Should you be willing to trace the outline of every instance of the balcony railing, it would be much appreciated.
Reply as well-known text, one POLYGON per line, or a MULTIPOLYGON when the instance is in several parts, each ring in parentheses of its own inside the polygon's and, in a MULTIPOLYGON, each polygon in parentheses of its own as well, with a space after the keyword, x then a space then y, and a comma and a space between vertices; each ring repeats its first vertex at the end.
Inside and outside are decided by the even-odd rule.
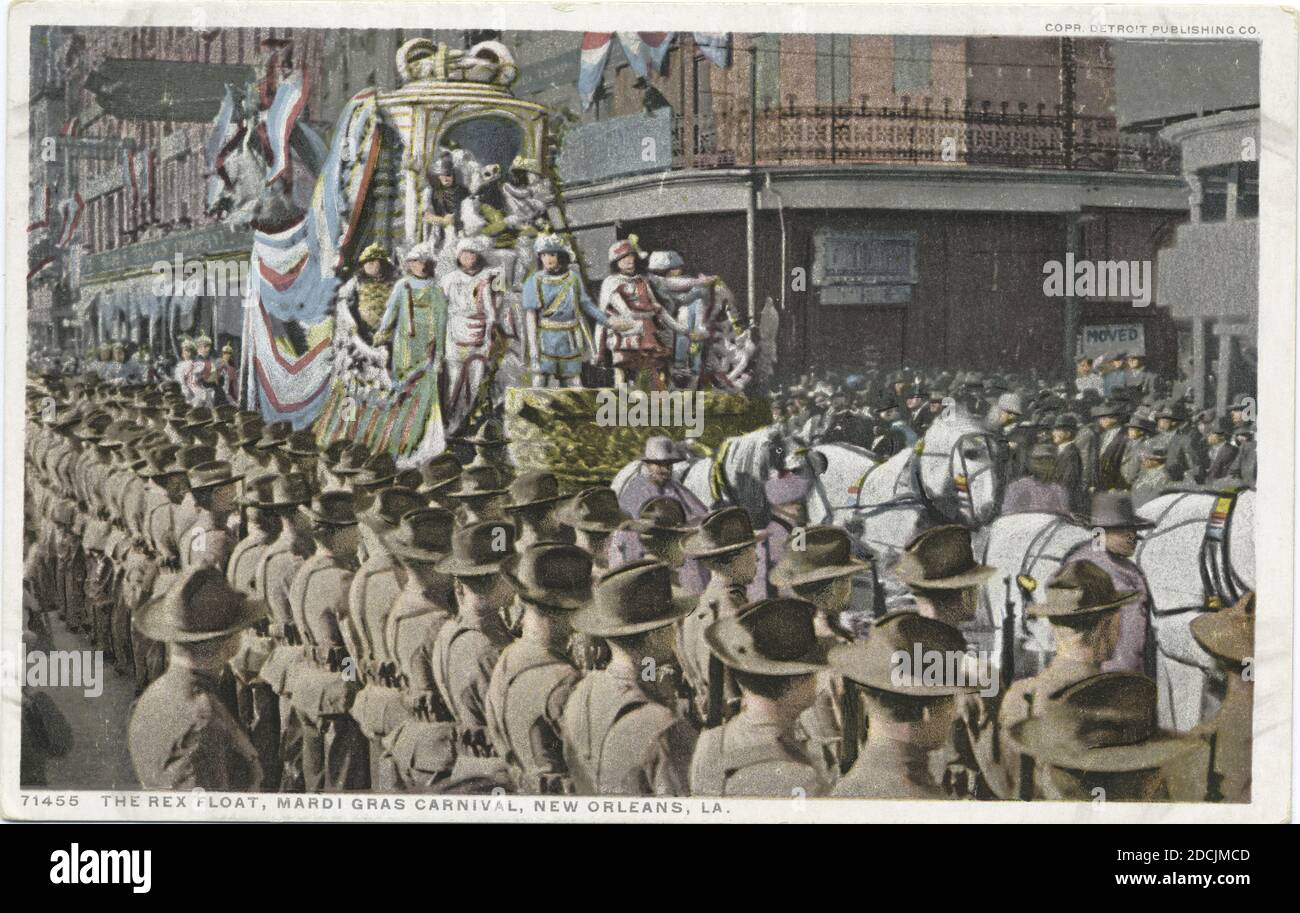
POLYGON ((1040 105, 1033 111, 1024 104, 969 102, 959 106, 924 98, 918 107, 905 97, 898 107, 872 107, 864 97, 859 105, 798 106, 792 97, 785 106, 759 111, 751 129, 751 114, 747 107, 707 116, 676 115, 674 122, 674 168, 742 167, 747 165, 904 164, 971 165, 1158 174, 1179 174, 1180 162, 1178 148, 1150 135, 1121 135, 1113 118, 1072 115, 1040 105))

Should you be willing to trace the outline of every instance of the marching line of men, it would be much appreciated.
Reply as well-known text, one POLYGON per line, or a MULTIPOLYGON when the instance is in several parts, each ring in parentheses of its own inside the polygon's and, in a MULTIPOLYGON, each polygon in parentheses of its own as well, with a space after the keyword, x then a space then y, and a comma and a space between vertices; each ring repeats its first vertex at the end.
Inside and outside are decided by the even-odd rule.
MULTIPOLYGON (((25 604, 33 633, 54 613, 134 679, 140 696, 127 728, 128 746, 140 783, 146 789, 552 793, 801 797, 1094 799, 1099 786, 1109 799, 1245 799, 1249 796, 1251 681, 1243 666, 1253 649, 1253 597, 1198 620, 1193 635, 1228 671, 1229 690, 1218 715, 1193 734, 1172 734, 1156 727, 1156 685, 1142 670, 1109 668, 1138 590, 1117 588, 1111 571, 1082 556, 1046 583, 1045 600, 1031 608, 1057 631, 1055 658, 1041 673, 982 693, 958 628, 973 612, 975 590, 994 570, 975 561, 966 529, 949 525, 919 533, 888 573, 911 589, 916 608, 876 617, 864 633, 845 626, 854 577, 870 570, 841 528, 807 527, 792 548, 797 510, 756 531, 742 507, 707 510, 671 477, 679 453, 667 438, 648 441, 639 477, 619 496, 606 487, 565 496, 550 472, 513 473, 495 421, 460 442, 476 454, 467 466, 447 452, 417 470, 399 471, 391 457, 341 442, 319 451, 311 434, 232 408, 187 407, 176 386, 126 388, 48 376, 34 380, 28 399, 25 604), (900 665, 900 657, 964 658, 944 674, 900 665), (773 570, 760 573, 760 544, 773 570)), ((799 501, 772 489, 774 503, 799 501)))

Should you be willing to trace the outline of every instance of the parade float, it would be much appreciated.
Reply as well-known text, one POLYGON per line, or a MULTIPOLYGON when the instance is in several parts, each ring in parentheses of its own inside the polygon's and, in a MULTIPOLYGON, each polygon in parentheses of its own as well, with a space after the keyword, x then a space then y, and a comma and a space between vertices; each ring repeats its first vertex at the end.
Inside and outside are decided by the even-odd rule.
MULTIPOLYGON (((578 265, 563 208, 547 107, 515 97, 509 89, 519 72, 509 48, 488 40, 463 51, 415 38, 397 51, 398 87, 390 92, 371 88, 352 96, 338 118, 308 199, 303 201, 300 149, 306 147, 297 120, 304 88, 292 73, 285 74, 263 108, 234 97, 223 108, 209 145, 210 203, 253 228, 250 287, 245 301, 240 372, 243 407, 259 410, 266 419, 312 428, 322 448, 344 438, 393 455, 405 466, 421 465, 495 412, 502 415, 515 466, 555 471, 569 489, 605 481, 638 455, 648 435, 665 433, 684 440, 683 429, 649 424, 597 422, 598 390, 533 386, 521 301, 524 281, 536 266, 534 243, 540 234, 561 239, 578 265), (475 246, 498 278, 499 304, 471 404, 452 413, 447 409, 448 365, 434 347, 405 355, 399 371, 392 334, 416 336, 416 312, 377 333, 394 270, 416 250, 434 253, 439 278, 457 269, 457 251, 475 246), (439 187, 464 188, 455 216, 428 218, 439 187)), ((697 450, 710 453, 726 438, 763 425, 767 407, 743 395, 753 346, 738 326, 712 351, 715 390, 698 393, 705 420, 692 438, 697 450)), ((730 293, 720 282, 708 288, 709 307, 730 306, 730 293)))

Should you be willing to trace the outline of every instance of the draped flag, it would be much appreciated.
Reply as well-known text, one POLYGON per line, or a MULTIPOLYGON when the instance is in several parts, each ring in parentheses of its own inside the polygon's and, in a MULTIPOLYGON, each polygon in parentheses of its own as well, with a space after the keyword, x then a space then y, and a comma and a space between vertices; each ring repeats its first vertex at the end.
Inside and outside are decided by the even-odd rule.
POLYGON ((50 186, 47 182, 43 187, 42 192, 43 200, 40 217, 39 219, 29 224, 26 231, 29 233, 49 226, 51 209, 52 194, 50 186))
POLYGON ((306 104, 307 94, 304 75, 300 72, 295 72, 280 81, 276 87, 275 95, 266 116, 266 132, 271 151, 271 162, 269 166, 266 180, 269 185, 285 174, 290 166, 290 140, 294 127, 306 104))
POLYGON ((63 201, 60 205, 61 225, 58 238, 55 243, 57 247, 64 248, 68 246, 75 234, 80 224, 81 216, 85 207, 84 202, 79 193, 74 193, 72 197, 63 201))
POLYGON ((315 419, 325 402, 333 377, 333 360, 329 354, 332 332, 319 331, 309 334, 309 339, 319 337, 302 355, 288 354, 277 335, 273 318, 256 298, 255 284, 244 302, 243 352, 241 364, 240 389, 244 391, 245 405, 251 409, 258 409, 267 421, 289 421, 296 430, 305 427, 315 419))
POLYGON ((139 152, 133 146, 124 147, 121 153, 121 162, 123 186, 131 195, 133 205, 137 205, 142 198, 146 198, 150 195, 154 172, 153 154, 149 151, 139 152))
MULTIPOLYGON (((671 32, 631 32, 609 33, 586 32, 583 38, 580 55, 579 96, 584 110, 590 106, 600 85, 612 46, 617 41, 634 73, 640 78, 645 78, 652 72, 660 72, 676 34, 671 32)), ((702 54, 717 66, 728 66, 730 62, 731 37, 729 33, 692 33, 702 54)))
POLYGON ((236 107, 232 88, 228 83, 225 87, 225 94, 214 125, 205 144, 205 167, 209 174, 215 173, 222 163, 221 156, 225 142, 225 138, 234 120, 236 107))

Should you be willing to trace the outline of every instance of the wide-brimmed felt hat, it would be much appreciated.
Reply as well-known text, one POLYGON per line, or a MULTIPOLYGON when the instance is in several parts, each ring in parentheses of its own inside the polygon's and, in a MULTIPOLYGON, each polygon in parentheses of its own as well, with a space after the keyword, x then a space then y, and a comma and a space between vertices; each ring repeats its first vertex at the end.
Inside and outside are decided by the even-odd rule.
POLYGON ((379 533, 389 532, 397 528, 403 516, 409 512, 425 506, 424 498, 414 490, 398 487, 390 487, 379 492, 365 510, 358 514, 358 521, 379 533))
POLYGON ((976 691, 980 688, 973 664, 953 667, 949 659, 965 664, 967 645, 961 633, 951 625, 909 610, 890 613, 876 620, 865 640, 839 645, 831 649, 828 660, 832 668, 846 678, 872 689, 919 698, 937 698, 976 691), (942 657, 945 676, 951 668, 958 676, 952 681, 926 681, 925 669, 911 668, 918 655, 924 664, 927 657, 942 657), (961 668, 969 669, 970 675, 962 674, 961 668))
POLYGON ((215 421, 212 410, 206 407, 193 407, 186 414, 183 429, 186 430, 203 427, 207 427, 213 425, 215 421))
POLYGON ((397 476, 397 468, 395 460, 391 454, 386 451, 381 451, 370 456, 360 470, 352 476, 351 482, 354 487, 365 490, 373 488, 377 488, 391 484, 397 476))
POLYGON ((313 497, 309 505, 304 506, 299 509, 314 522, 337 526, 350 526, 358 523, 355 510, 355 501, 352 493, 345 490, 329 490, 320 493, 313 497))
POLYGON ((641 458, 643 462, 660 463, 666 463, 670 464, 680 462, 685 459, 677 445, 668 436, 656 435, 648 438, 645 443, 643 454, 641 458))
POLYGON ((289 435, 283 447, 284 452, 292 456, 319 457, 319 451, 317 447, 314 433, 309 429, 302 429, 293 432, 289 435))
POLYGON ((623 528, 649 533, 669 533, 687 535, 694 532, 695 528, 687 522, 685 510, 680 501, 671 497, 659 496, 647 500, 642 506, 635 520, 630 520, 623 524, 623 528))
POLYGON ((506 438, 499 422, 495 420, 488 420, 477 429, 473 435, 456 437, 450 439, 456 442, 470 444, 476 446, 505 446, 512 442, 506 438))
POLYGON ((1149 459, 1155 461, 1162 462, 1167 459, 1168 449, 1166 444, 1160 439, 1154 439, 1146 443, 1141 450, 1139 455, 1141 459, 1145 460, 1149 459))
POLYGON ((88 441, 98 441, 104 438, 108 428, 113 424, 112 417, 106 413, 92 413, 79 423, 74 432, 75 437, 88 441))
POLYGON ((912 539, 892 569, 893 575, 911 586, 929 589, 952 589, 978 585, 996 573, 996 568, 976 562, 972 551, 970 531, 964 527, 956 525, 944 525, 924 531, 912 539))
POLYGON ((427 495, 440 492, 456 482, 463 468, 461 462, 450 452, 441 453, 420 468, 422 483, 419 489, 421 493, 427 495))
POLYGON ((578 609, 588 603, 592 594, 591 576, 592 572, 592 557, 584 550, 576 546, 560 542, 539 542, 531 545, 522 552, 508 556, 501 563, 500 572, 525 601, 544 606, 570 610, 578 609))
POLYGON ((267 500, 256 505, 261 508, 291 508, 310 504, 312 496, 311 482, 305 474, 294 472, 275 474, 267 500))
POLYGON ((1034 707, 1032 716, 1010 728, 1010 742, 1021 752, 1041 762, 1076 771, 1110 773, 1157 769, 1203 742, 1198 738, 1161 731, 1157 724, 1157 691, 1155 681, 1141 674, 1122 672, 1105 672, 1061 688, 1034 707))
POLYGON ((454 576, 468 577, 496 575, 503 560, 513 554, 515 531, 512 524, 499 520, 485 520, 454 529, 451 540, 451 554, 439 561, 436 567, 440 572, 454 576))
POLYGON ((871 567, 871 562, 853 557, 851 539, 845 529, 828 526, 810 526, 803 530, 803 549, 789 548, 770 574, 770 580, 778 586, 788 587, 837 579, 861 573, 871 567))
POLYGON ((726 555, 754 545, 765 540, 767 535, 765 531, 755 532, 749 514, 741 507, 729 506, 710 513, 701 522, 691 539, 687 541, 684 552, 687 557, 704 558, 726 555))
POLYGON ((1136 413, 1130 417, 1126 427, 1131 428, 1136 428, 1143 431, 1148 434, 1154 434, 1157 430, 1157 426, 1151 419, 1141 413, 1136 413))
POLYGON ((291 423, 284 421, 269 423, 263 427, 261 436, 256 445, 257 449, 270 449, 281 446, 286 442, 292 431, 291 423))
POLYGON ((1053 429, 1077 431, 1080 425, 1079 417, 1073 413, 1065 412, 1057 416, 1052 425, 1053 429))
POLYGON ((1112 416, 1117 417, 1122 417, 1128 412, 1128 406, 1124 403, 1116 399, 1108 399, 1098 406, 1093 407, 1090 412, 1091 417, 1095 418, 1108 417, 1112 416))
POLYGON ((1078 559, 1064 566, 1049 580, 1045 588, 1043 601, 1026 605, 1026 611, 1032 615, 1053 619, 1075 618, 1117 609, 1141 594, 1134 591, 1117 591, 1111 577, 1101 567, 1086 559, 1078 559))
POLYGON ((204 490, 224 485, 234 485, 244 478, 242 474, 236 474, 229 462, 216 460, 196 465, 189 470, 187 475, 189 486, 192 491, 204 490))
POLYGON ((515 511, 541 505, 552 504, 562 499, 557 478, 553 473, 544 471, 529 471, 519 475, 509 484, 510 503, 501 505, 505 511, 515 511))
POLYGON ((165 593, 145 604, 137 614, 134 624, 141 633, 152 640, 168 643, 194 643, 225 637, 252 626, 268 615, 264 602, 252 600, 229 584, 221 570, 209 565, 183 570, 174 583, 165 593))
POLYGON ((642 633, 671 625, 695 609, 698 597, 672 586, 672 570, 663 562, 643 558, 607 572, 596 582, 589 605, 576 611, 570 618, 571 627, 580 632, 595 637, 620 637, 642 633))
POLYGON ((556 520, 563 525, 588 532, 613 532, 621 528, 628 519, 621 509, 615 493, 609 487, 594 487, 580 491, 559 508, 556 513, 556 520))
POLYGON ((460 500, 495 497, 505 493, 499 474, 494 467, 487 465, 471 465, 463 469, 460 475, 458 486, 446 492, 447 497, 460 500))
POLYGON ((1200 615, 1191 621, 1190 630, 1194 639, 1206 652, 1229 663, 1240 664, 1254 654, 1255 626, 1255 592, 1248 592, 1231 607, 1200 615))
POLYGON ((1131 496, 1128 492, 1112 491, 1097 492, 1093 497, 1088 525, 1104 529, 1137 529, 1154 527, 1155 523, 1136 514, 1133 505, 1131 496))
POLYGON ((781 676, 814 674, 827 668, 828 641, 817 638, 814 624, 815 606, 805 600, 789 598, 774 598, 757 601, 742 608, 736 616, 719 618, 704 631, 705 640, 713 654, 726 666, 738 671, 760 675, 781 676))
POLYGON ((357 474, 362 470, 371 455, 369 450, 360 444, 349 444, 343 451, 335 463, 328 471, 339 476, 348 476, 357 474))
POLYGON ((454 513, 443 508, 433 507, 421 507, 408 511, 402 515, 396 529, 382 537, 390 553, 400 560, 436 563, 450 552, 454 523, 454 513))
POLYGON ((144 454, 146 465, 136 472, 143 478, 153 478, 172 475, 182 475, 186 472, 177 462, 177 456, 180 449, 176 444, 167 444, 152 448, 144 454))
POLYGON ((273 472, 266 472, 246 479, 244 485, 244 492, 240 499, 240 504, 247 507, 260 508, 271 500, 277 475, 273 472))
POLYGON ((1166 400, 1155 410, 1154 419, 1166 418, 1180 422, 1188 420, 1188 410, 1186 404, 1180 400, 1166 400))
POLYGON ((339 461, 346 450, 352 446, 352 442, 346 439, 338 439, 326 446, 321 452, 320 458, 322 463, 326 469, 332 469, 339 461))

